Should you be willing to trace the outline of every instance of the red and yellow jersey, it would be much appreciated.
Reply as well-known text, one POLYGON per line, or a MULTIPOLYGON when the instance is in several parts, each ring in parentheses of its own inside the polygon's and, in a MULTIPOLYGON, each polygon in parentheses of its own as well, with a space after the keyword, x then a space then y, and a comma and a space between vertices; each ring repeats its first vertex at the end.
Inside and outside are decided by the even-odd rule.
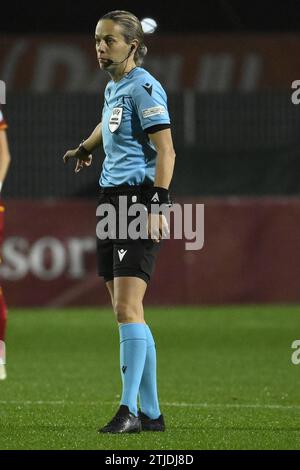
POLYGON ((7 127, 6 121, 4 119, 1 109, 0 110, 0 130, 5 130, 7 127))

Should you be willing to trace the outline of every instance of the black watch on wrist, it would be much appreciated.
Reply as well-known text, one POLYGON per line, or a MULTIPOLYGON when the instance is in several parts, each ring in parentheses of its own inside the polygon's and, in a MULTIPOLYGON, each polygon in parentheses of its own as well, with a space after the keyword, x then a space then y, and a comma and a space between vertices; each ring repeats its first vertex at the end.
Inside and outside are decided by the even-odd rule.
MULTIPOLYGON (((92 153, 90 152, 84 147, 83 142, 85 141, 81 142, 78 148, 77 153, 78 153, 80 157, 87 157, 92 153)), ((85 159, 83 158, 82 158, 83 160, 85 159)), ((87 161, 87 158, 86 159, 87 161)))
POLYGON ((163 188, 155 186, 153 186, 150 190, 147 195, 147 208, 149 213, 161 213, 163 212, 157 209, 161 206, 170 207, 172 206, 172 202, 169 193, 168 189, 163 188))

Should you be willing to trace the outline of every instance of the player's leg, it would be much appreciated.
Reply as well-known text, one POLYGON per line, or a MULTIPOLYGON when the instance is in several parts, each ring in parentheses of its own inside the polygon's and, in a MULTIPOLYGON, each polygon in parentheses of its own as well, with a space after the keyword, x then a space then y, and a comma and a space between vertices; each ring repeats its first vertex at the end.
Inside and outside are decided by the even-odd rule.
MULTIPOLYGON (((142 414, 142 424, 147 419, 146 430, 162 430, 162 423, 158 422, 161 429, 152 429, 153 423, 157 427, 157 416, 159 409, 157 402, 156 377, 156 355, 153 340, 144 319, 143 299, 154 268, 155 260, 159 246, 151 241, 138 239, 129 241, 116 240, 114 246, 114 287, 107 286, 110 293, 119 325, 120 337, 120 360, 123 389, 120 409, 114 419, 99 431, 104 432, 130 432, 133 428, 136 432, 141 423, 134 422, 137 410, 137 397, 142 380, 144 384, 141 389, 143 403, 146 411, 151 410, 150 415, 142 414), (145 360, 149 350, 149 361, 145 360), (122 417, 124 425, 119 425, 122 417)), ((160 414, 159 421, 163 419, 160 414)))
MULTIPOLYGON (((159 406, 157 388, 156 351, 155 343, 150 328, 146 323, 144 317, 143 300, 146 289, 153 273, 157 255, 160 249, 161 244, 154 243, 150 240, 136 240, 135 242, 117 246, 117 254, 121 251, 125 254, 121 261, 119 256, 115 256, 114 266, 115 284, 118 275, 134 272, 136 277, 135 284, 141 283, 144 287, 141 297, 136 297, 135 292, 138 286, 131 284, 133 290, 129 289, 125 281, 120 281, 124 287, 125 298, 118 293, 118 300, 119 308, 116 309, 119 322, 130 321, 143 322, 147 346, 145 362, 139 390, 139 396, 141 409, 142 427, 146 430, 164 431, 165 427, 159 406)), ((114 296, 115 308, 116 306, 116 287, 114 296)), ((125 279, 120 276, 118 279, 125 279)))
MULTIPOLYGON (((7 309, 5 301, 2 290, 1 286, 0 288, 0 340, 4 342, 5 338, 5 334, 7 318, 7 309)), ((5 365, 4 364, 0 364, 0 380, 5 380, 7 376, 6 371, 5 365)))
POLYGON ((142 429, 152 431, 165 431, 165 426, 164 419, 161 413, 159 403, 157 387, 157 368, 156 345, 150 328, 146 323, 145 327, 147 346, 147 350, 145 363, 142 377, 139 390, 139 399, 141 411, 140 413, 140 417, 142 421, 142 429))
POLYGON ((116 315, 116 319, 119 324, 128 323, 144 323, 143 299, 147 288, 147 283, 141 278, 133 276, 122 276, 114 278, 113 288, 114 292, 114 310, 116 315))
POLYGON ((5 336, 7 317, 7 309, 3 293, 1 286, 0 289, 0 340, 3 341, 5 340, 5 336))
MULTIPOLYGON (((7 309, 6 304, 1 286, 0 288, 0 340, 3 341, 5 340, 5 335, 7 319, 7 309)), ((4 221, 4 208, 1 204, 0 207, 0 242, 1 244, 3 239, 4 221)), ((4 380, 6 377, 6 371, 5 366, 0 364, 0 380, 4 380)))
POLYGON ((139 395, 141 410, 140 416, 142 420, 142 430, 163 431, 165 430, 164 420, 159 407, 157 388, 156 347, 151 331, 144 318, 143 300, 147 286, 150 281, 154 268, 155 262, 160 246, 154 243, 150 240, 138 240, 132 245, 123 246, 122 249, 127 252, 120 263, 119 257, 115 257, 114 272, 116 276, 121 273, 135 271, 136 278, 134 282, 130 282, 131 277, 115 277, 114 286, 114 304, 118 322, 136 322, 143 323, 147 345, 145 363, 139 389, 139 395), (138 290, 138 285, 143 286, 141 294, 137 296, 138 290), (117 292, 116 286, 121 287, 117 292))
POLYGON ((136 277, 121 276, 114 278, 113 289, 110 283, 106 283, 108 289, 113 299, 114 310, 119 327, 120 343, 120 369, 122 381, 122 394, 120 402, 120 407, 114 418, 105 426, 99 432, 106 432, 116 433, 125 432, 139 432, 141 429, 141 423, 138 417, 137 400, 141 378, 143 373, 146 356, 147 347, 143 311, 143 299, 147 286, 145 281, 136 277))
POLYGON ((135 277, 118 277, 114 279, 114 309, 119 326, 120 342, 120 366, 123 388, 120 404, 127 406, 132 414, 138 416, 137 403, 137 399, 141 380, 145 363, 147 348, 147 344, 145 331, 143 305, 143 300, 147 285, 142 279, 135 277))
POLYGON ((143 300, 147 287, 147 283, 143 280, 137 277, 118 277, 114 279, 114 308, 120 331, 120 363, 123 388, 121 401, 121 405, 126 405, 133 414, 136 414, 137 398, 139 392, 141 411, 140 416, 142 420, 143 430, 164 431, 165 428, 163 416, 161 415, 158 398, 157 387, 156 352, 155 343, 150 328, 145 322, 144 317, 143 300), (143 337, 143 327, 144 329, 146 344, 146 355, 144 350, 145 346, 140 339, 143 337))

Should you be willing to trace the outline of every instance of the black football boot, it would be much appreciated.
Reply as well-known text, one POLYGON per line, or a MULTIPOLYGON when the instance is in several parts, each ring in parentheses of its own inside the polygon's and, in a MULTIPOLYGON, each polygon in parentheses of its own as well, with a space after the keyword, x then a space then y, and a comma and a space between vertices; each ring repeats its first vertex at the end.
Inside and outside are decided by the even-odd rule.
POLYGON ((139 411, 138 415, 141 421, 142 431, 149 431, 164 432, 165 430, 165 425, 164 418, 162 414, 156 419, 152 419, 150 418, 145 414, 143 412, 139 411))
POLYGON ((137 417, 131 413, 126 405, 121 405, 118 411, 112 420, 106 425, 98 430, 99 433, 137 433, 141 431, 141 421, 139 417, 137 417))

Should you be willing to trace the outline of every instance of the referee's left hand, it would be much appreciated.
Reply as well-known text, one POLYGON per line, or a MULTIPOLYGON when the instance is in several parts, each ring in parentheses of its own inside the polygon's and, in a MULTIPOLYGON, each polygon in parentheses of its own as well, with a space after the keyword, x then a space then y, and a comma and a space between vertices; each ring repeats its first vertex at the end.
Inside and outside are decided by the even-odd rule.
POLYGON ((159 243, 161 239, 166 238, 170 235, 168 223, 166 217, 162 214, 158 214, 150 213, 148 216, 148 235, 154 242, 159 243))

